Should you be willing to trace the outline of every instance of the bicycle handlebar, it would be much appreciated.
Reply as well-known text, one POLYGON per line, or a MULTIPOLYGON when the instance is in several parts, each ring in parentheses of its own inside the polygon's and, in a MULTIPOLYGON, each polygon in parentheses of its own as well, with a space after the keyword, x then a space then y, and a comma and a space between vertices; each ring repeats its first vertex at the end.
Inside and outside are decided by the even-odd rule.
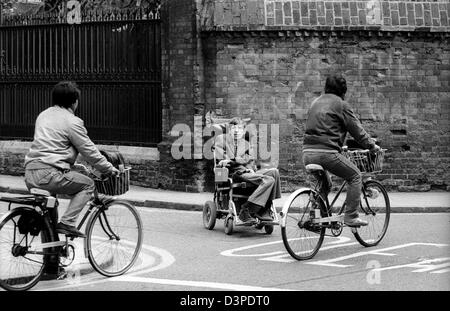
MULTIPOLYGON (((105 181, 109 178, 113 176, 112 175, 108 175, 100 174, 100 176, 98 176, 95 172, 95 170, 80 163, 76 163, 71 167, 73 168, 77 171, 85 175, 86 175, 96 181, 105 181)), ((120 176, 119 175, 115 175, 116 178, 120 178, 120 176)))

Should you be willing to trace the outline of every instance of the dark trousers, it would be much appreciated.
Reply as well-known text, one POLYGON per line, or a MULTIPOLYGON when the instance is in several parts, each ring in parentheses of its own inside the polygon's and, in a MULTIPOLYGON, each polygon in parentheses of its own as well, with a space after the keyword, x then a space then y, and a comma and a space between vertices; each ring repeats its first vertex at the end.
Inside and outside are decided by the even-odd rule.
POLYGON ((347 181, 347 187, 346 206, 345 213, 347 217, 353 218, 358 216, 357 210, 360 205, 362 182, 361 172, 359 170, 352 162, 339 153, 313 152, 303 152, 303 161, 305 166, 309 164, 317 164, 322 166, 325 170, 330 172, 335 175, 340 177, 347 181))
POLYGON ((248 201, 252 203, 261 206, 263 210, 266 208, 270 208, 271 204, 274 199, 281 198, 281 186, 280 177, 278 169, 274 168, 267 169, 262 169, 255 172, 249 172, 241 174, 238 178, 244 181, 258 186, 256 190, 252 193, 248 200, 248 201))

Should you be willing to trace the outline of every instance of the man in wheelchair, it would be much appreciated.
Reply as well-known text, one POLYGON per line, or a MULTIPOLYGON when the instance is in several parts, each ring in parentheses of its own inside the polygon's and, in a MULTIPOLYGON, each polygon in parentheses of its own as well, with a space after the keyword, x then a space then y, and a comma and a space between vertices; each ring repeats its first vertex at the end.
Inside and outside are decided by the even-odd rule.
POLYGON ((273 221, 270 211, 273 200, 281 197, 281 193, 280 176, 277 168, 272 168, 258 169, 255 163, 255 159, 252 158, 249 151, 252 146, 249 144, 249 134, 246 130, 246 123, 237 118, 233 118, 229 123, 224 134, 219 135, 216 137, 214 150, 215 158, 218 162, 218 166, 228 167, 230 175, 234 182, 244 182, 255 185, 256 189, 249 197, 246 203, 242 204, 239 214, 239 219, 246 224, 257 223, 255 217, 262 221, 273 221))

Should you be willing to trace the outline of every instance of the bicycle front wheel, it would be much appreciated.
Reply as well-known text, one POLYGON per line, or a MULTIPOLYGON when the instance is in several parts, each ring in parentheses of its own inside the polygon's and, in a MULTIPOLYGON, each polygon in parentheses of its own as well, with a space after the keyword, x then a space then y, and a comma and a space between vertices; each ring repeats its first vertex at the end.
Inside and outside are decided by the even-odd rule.
POLYGON ((121 201, 112 201, 103 208, 98 209, 88 224, 87 233, 87 240, 88 258, 95 270, 101 274, 109 277, 122 275, 132 267, 138 257, 142 245, 143 235, 141 218, 134 206, 127 202, 121 201))
POLYGON ((363 184, 361 200, 359 212, 359 217, 369 223, 367 226, 363 226, 353 230, 354 236, 361 245, 368 247, 375 246, 382 240, 386 233, 388 227, 390 216, 390 201, 387 192, 382 184, 374 180, 369 180, 363 184))
POLYGON ((0 287, 10 291, 24 291, 33 287, 39 280, 44 268, 44 253, 42 249, 38 250, 34 249, 34 245, 38 245, 49 240, 49 234, 48 229, 43 221, 41 216, 35 211, 27 208, 16 208, 4 216, 0 221, 0 287))
POLYGON ((291 201, 285 215, 282 217, 286 217, 286 224, 281 229, 283 242, 289 254, 294 258, 298 260, 302 260, 311 259, 318 251, 323 243, 325 232, 325 228, 317 224, 312 224, 310 215, 313 210, 313 203, 310 199, 311 190, 306 190, 301 192, 291 200, 291 201))

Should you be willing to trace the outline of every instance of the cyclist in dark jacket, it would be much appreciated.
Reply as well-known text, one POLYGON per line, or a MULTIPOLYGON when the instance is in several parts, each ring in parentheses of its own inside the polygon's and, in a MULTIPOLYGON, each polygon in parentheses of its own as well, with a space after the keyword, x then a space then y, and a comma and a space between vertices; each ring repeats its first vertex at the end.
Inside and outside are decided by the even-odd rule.
MULTIPOLYGON (((352 110, 350 106, 344 99, 347 90, 346 81, 341 75, 336 75, 327 77, 325 88, 325 93, 313 101, 309 110, 306 125, 303 148, 303 159, 304 165, 313 164, 319 164, 326 170, 344 179, 348 182, 344 222, 349 226, 363 226, 369 223, 359 218, 357 210, 360 204, 360 200, 362 183, 361 173, 357 166, 341 154, 343 144, 348 133, 364 148, 368 149, 375 153, 379 148, 363 128, 360 122, 352 110)), ((329 189, 325 189, 325 193, 328 193, 329 189)))

